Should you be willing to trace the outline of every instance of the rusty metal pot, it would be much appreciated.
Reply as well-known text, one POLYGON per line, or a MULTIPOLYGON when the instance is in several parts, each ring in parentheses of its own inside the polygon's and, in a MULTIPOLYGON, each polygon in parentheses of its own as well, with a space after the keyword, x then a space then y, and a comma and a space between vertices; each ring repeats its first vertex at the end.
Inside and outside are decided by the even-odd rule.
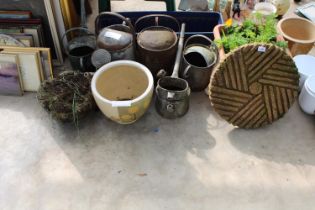
POLYGON ((97 48, 104 49, 111 53, 111 61, 120 60, 135 60, 135 39, 136 37, 134 28, 131 23, 130 20, 121 15, 117 13, 111 12, 101 12, 97 17, 95 21, 95 28, 97 36, 97 48), (113 16, 119 19, 124 23, 120 24, 116 24, 108 26, 100 31, 99 26, 99 22, 100 18, 106 16, 113 16))
POLYGON ((140 62, 149 68, 155 78, 157 73, 160 69, 164 69, 169 76, 171 74, 175 59, 176 55, 178 38, 176 32, 172 29, 168 27, 161 25, 161 22, 171 22, 175 23, 176 27, 180 30, 180 26, 178 21, 173 17, 168 15, 156 14, 151 15, 143 16, 137 20, 135 24, 135 28, 137 29, 139 25, 146 23, 146 25, 154 20, 155 25, 147 27, 140 31, 137 36, 137 48, 140 62))

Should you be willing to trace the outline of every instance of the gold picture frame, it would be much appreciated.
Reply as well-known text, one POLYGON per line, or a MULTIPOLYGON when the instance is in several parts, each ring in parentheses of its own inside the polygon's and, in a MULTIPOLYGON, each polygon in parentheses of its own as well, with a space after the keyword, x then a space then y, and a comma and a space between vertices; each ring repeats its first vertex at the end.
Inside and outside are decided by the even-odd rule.
POLYGON ((78 15, 76 14, 74 5, 72 0, 60 0, 60 2, 62 14, 63 17, 66 30, 69 29, 73 27, 77 27, 80 23, 80 19, 78 15))
POLYGON ((40 60, 39 52, 32 52, 12 51, 8 51, 5 50, 1 51, 1 54, 11 54, 16 55, 18 56, 21 75, 22 79, 22 83, 24 91, 34 92, 38 92, 37 91, 40 86, 42 81, 43 81, 43 77, 41 67, 39 60, 40 60))
POLYGON ((40 60, 42 65, 42 70, 43 80, 47 80, 55 78, 54 77, 53 72, 53 68, 52 61, 51 52, 50 48, 46 48, 28 47, 20 47, 2 46, 1 45, 0 50, 10 51, 29 52, 38 52, 40 56, 40 60))

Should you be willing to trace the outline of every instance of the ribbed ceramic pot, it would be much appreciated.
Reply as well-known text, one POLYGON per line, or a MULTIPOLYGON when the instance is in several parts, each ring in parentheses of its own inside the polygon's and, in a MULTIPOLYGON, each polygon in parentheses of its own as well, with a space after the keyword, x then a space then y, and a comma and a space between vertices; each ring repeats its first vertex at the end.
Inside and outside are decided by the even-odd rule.
POLYGON ((122 60, 109 63, 100 68, 94 75, 91 83, 92 93, 98 106, 104 115, 114 121, 121 124, 129 124, 138 120, 147 110, 150 104, 152 98, 154 86, 153 77, 149 69, 142 64, 132 61, 122 60))
POLYGON ((292 18, 286 18, 282 19, 279 21, 277 26, 279 31, 282 35, 287 42, 288 40, 288 47, 293 57, 294 56, 300 54, 307 54, 312 48, 314 44, 315 40, 315 24, 310 21, 303 18, 294 17, 292 18))

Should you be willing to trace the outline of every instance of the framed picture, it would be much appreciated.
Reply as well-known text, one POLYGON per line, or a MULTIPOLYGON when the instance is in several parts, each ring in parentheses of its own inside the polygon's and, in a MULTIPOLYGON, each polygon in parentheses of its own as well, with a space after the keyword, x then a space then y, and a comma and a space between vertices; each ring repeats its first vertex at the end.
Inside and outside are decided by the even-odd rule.
POLYGON ((70 29, 70 28, 78 26, 80 23, 80 17, 76 14, 75 10, 75 6, 72 0, 59 0, 60 2, 61 10, 65 26, 66 29, 70 29))
POLYGON ((22 43, 27 47, 34 47, 34 40, 32 35, 30 34, 19 33, 17 34, 9 34, 7 35, 11 36, 17 40, 22 43))
POLYGON ((40 47, 44 45, 42 26, 40 25, 17 25, 15 24, 9 25, 1 23, 1 19, 0 21, 0 33, 9 34, 27 34, 32 35, 34 42, 34 47, 40 47))
POLYGON ((40 36, 43 36, 42 31, 42 26, 38 25, 40 26, 32 27, 24 27, 23 29, 23 33, 32 35, 33 37, 34 43, 34 47, 40 47, 44 45, 44 41, 42 37, 40 36))
POLYGON ((24 91, 36 92, 40 86, 40 85, 43 80, 42 78, 43 76, 41 72, 40 60, 38 52, 21 52, 15 51, 13 52, 4 50, 0 53, 7 55, 17 55, 19 62, 22 83, 24 91))
MULTIPOLYGON (((53 25, 53 21, 48 21, 54 18, 52 14, 52 8, 48 6, 50 2, 46 0, 20 0, 16 1, 8 0, 1 0, 0 10, 20 10, 22 9, 26 11, 31 11, 34 18, 38 18, 42 19, 42 24, 45 41, 45 45, 41 45, 52 49, 51 50, 52 56, 56 64, 63 64, 63 57, 59 38, 54 29, 57 25, 53 25)), ((30 33, 24 30, 23 33, 30 33)))
POLYGON ((0 54, 0 94, 5 95, 23 95, 23 89, 21 84, 21 80, 19 66, 18 59, 17 55, 12 55, 0 54))
POLYGON ((5 34, 0 34, 0 46, 15 46, 24 47, 25 45, 21 42, 13 37, 5 34))
POLYGON ((62 51, 61 44, 57 30, 54 13, 53 12, 53 6, 51 0, 44 0, 44 2, 49 23, 51 32, 52 32, 52 36, 55 48, 57 59, 57 65, 62 64, 63 64, 63 56, 62 51))
POLYGON ((38 52, 40 56, 40 61, 42 65, 42 67, 43 73, 42 71, 43 79, 45 80, 52 79, 53 77, 53 71, 51 53, 50 48, 38 48, 20 47, 0 47, 0 50, 4 50, 7 52, 17 52, 15 51, 22 52, 38 52))
POLYGON ((31 13, 30 11, 0 11, 0 18, 3 19, 30 19, 32 14, 31 13))
POLYGON ((62 10, 60 2, 60 0, 52 0, 52 3, 54 15, 58 32, 59 38, 62 45, 63 46, 67 46, 67 39, 62 40, 62 37, 65 33, 68 28, 65 27, 65 22, 63 17, 62 10))

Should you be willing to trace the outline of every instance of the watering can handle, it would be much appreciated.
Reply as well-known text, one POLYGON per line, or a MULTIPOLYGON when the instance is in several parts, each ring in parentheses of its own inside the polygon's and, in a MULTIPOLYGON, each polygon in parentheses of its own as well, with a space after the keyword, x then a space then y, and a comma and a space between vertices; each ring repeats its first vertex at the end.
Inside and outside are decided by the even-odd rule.
POLYGON ((192 40, 200 38, 199 39, 201 38, 205 40, 209 43, 210 46, 215 44, 214 43, 210 38, 209 38, 205 36, 200 34, 196 34, 196 35, 191 36, 188 38, 187 39, 185 43, 185 46, 187 46, 192 40))
POLYGON ((177 31, 180 31, 180 24, 177 19, 172 16, 163 14, 150 14, 152 15, 147 15, 140 18, 135 22, 135 30, 138 31, 139 31, 137 26, 138 26, 141 21, 151 18, 154 18, 155 25, 158 26, 159 24, 159 19, 160 17, 167 18, 174 22, 175 22, 175 23, 177 27, 177 31))
POLYGON ((106 16, 113 16, 121 20, 127 24, 127 25, 131 30, 134 38, 136 37, 135 30, 132 24, 131 25, 131 21, 125 17, 117 13, 113 12, 103 12, 101 13, 96 17, 95 22, 95 33, 98 35, 101 29, 99 27, 100 18, 106 16))
MULTIPOLYGON (((73 31, 85 31, 86 33, 86 35, 93 35, 94 37, 94 33, 90 32, 88 29, 80 27, 75 27, 73 28, 72 28, 66 31, 63 35, 61 39, 61 43, 63 43, 64 38, 66 38, 68 33, 72 32, 73 31)), ((68 53, 69 55, 69 52, 67 48, 68 47, 64 47, 64 49, 67 55, 68 53)))
POLYGON ((182 55, 184 41, 185 31, 185 25, 186 27, 185 23, 182 23, 180 35, 180 39, 179 39, 177 52, 176 57, 175 63, 172 75, 171 76, 171 77, 178 78, 178 74, 180 63, 180 62, 182 55))
POLYGON ((185 69, 183 73, 183 78, 187 79, 189 76, 189 72, 191 68, 191 65, 188 65, 185 69))
POLYGON ((199 39, 201 38, 205 40, 209 43, 211 48, 214 48, 214 50, 216 54, 216 62, 219 61, 219 51, 217 46, 211 39, 206 36, 199 34, 195 34, 197 35, 194 35, 190 37, 186 40, 184 47, 185 45, 185 47, 189 45, 192 40, 200 38, 199 39))
POLYGON ((81 12, 80 10, 81 14, 81 27, 86 28, 87 28, 86 12, 85 7, 85 0, 80 0, 81 12))

